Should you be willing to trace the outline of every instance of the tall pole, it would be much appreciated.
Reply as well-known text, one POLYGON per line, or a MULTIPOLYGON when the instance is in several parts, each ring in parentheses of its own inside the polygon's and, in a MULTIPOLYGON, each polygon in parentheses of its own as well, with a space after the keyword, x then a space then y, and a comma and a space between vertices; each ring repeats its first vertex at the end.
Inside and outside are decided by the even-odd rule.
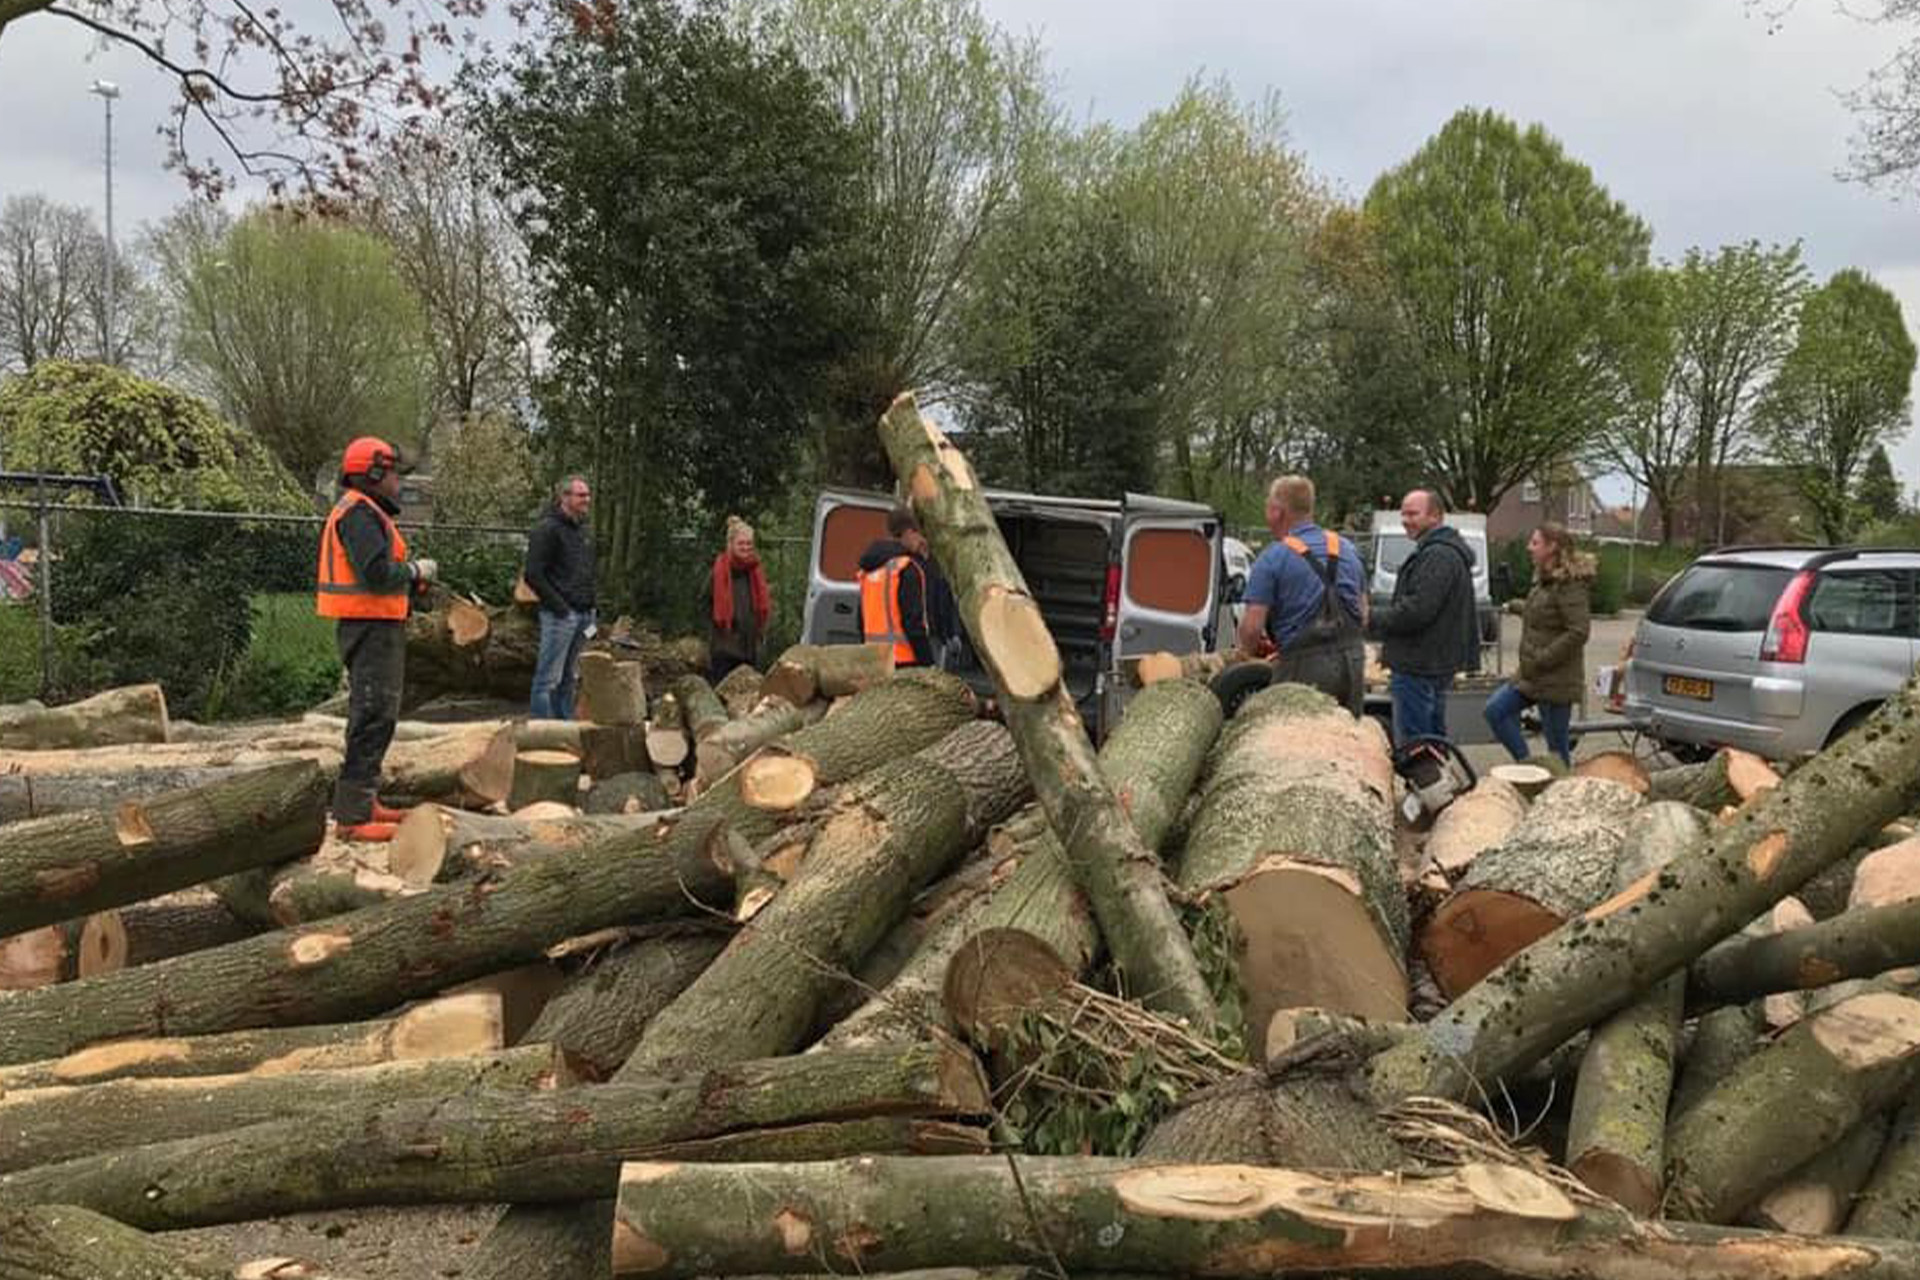
POLYGON ((102 358, 105 363, 115 363, 114 340, 116 273, 113 204, 113 104, 119 93, 117 86, 111 81, 95 80, 90 91, 103 99, 105 110, 105 229, 106 245, 102 358))

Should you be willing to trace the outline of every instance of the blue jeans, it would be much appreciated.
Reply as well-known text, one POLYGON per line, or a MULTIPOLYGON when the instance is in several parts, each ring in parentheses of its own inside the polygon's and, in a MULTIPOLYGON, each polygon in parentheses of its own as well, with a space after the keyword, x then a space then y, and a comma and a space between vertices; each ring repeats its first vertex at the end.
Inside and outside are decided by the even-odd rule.
POLYGON ((530 700, 531 718, 571 720, 574 714, 576 676, 579 658, 587 638, 586 633, 596 617, 594 611, 587 610, 558 615, 543 609, 539 611, 539 647, 530 700))
POLYGON ((1418 737, 1431 736, 1446 737, 1446 693, 1452 682, 1450 677, 1423 676, 1396 672, 1391 675, 1389 689, 1393 710, 1395 743, 1404 743, 1418 737))
POLYGON ((1519 721, 1522 710, 1529 705, 1538 706, 1544 737, 1549 751, 1566 763, 1571 764, 1570 730, 1572 710, 1571 703, 1537 702, 1520 691, 1511 683, 1504 683, 1490 696, 1485 705, 1485 718, 1498 739, 1515 760, 1525 760, 1531 754, 1519 721))

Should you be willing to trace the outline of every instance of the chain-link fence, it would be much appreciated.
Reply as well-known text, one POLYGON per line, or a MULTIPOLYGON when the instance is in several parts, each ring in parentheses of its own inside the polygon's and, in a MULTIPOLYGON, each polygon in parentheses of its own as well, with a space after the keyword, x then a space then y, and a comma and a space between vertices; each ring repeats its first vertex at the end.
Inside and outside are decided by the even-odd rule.
MULTIPOLYGON (((0 497, 0 702, 38 696, 65 700, 119 684, 158 681, 177 714, 202 719, 294 713, 331 697, 340 679, 331 626, 313 615, 312 590, 322 515, 164 510, 0 497)), ((401 522, 413 556, 435 559, 447 588, 493 604, 508 601, 524 560, 527 530, 517 527, 401 522)), ((668 635, 705 635, 711 565, 717 548, 689 535, 672 539, 663 563, 651 567, 646 592, 601 580, 602 598, 612 604, 641 597, 655 603, 645 621, 668 635)), ((797 638, 806 585, 808 539, 763 531, 758 542, 776 604, 764 651, 770 655, 797 638)))

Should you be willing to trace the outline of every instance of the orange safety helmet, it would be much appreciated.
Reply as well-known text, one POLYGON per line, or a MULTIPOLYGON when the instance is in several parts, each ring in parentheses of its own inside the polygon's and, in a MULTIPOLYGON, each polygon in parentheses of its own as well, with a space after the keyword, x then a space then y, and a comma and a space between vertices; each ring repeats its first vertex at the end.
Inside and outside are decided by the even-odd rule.
POLYGON ((398 449, 380 438, 368 436, 355 439, 348 444, 342 457, 341 472, 343 477, 363 476, 377 484, 388 472, 398 468, 400 461, 398 449))

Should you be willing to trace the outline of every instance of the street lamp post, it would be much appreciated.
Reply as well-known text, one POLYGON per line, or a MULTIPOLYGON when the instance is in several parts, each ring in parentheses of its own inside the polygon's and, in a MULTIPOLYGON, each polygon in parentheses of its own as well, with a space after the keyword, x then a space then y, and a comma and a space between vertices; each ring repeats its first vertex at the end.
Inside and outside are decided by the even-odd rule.
POLYGON ((104 80, 94 80, 89 91, 103 100, 105 111, 105 219, 106 254, 104 266, 105 280, 102 352, 105 362, 114 364, 115 278, 115 250, 113 208, 113 105, 120 93, 116 83, 104 80))

